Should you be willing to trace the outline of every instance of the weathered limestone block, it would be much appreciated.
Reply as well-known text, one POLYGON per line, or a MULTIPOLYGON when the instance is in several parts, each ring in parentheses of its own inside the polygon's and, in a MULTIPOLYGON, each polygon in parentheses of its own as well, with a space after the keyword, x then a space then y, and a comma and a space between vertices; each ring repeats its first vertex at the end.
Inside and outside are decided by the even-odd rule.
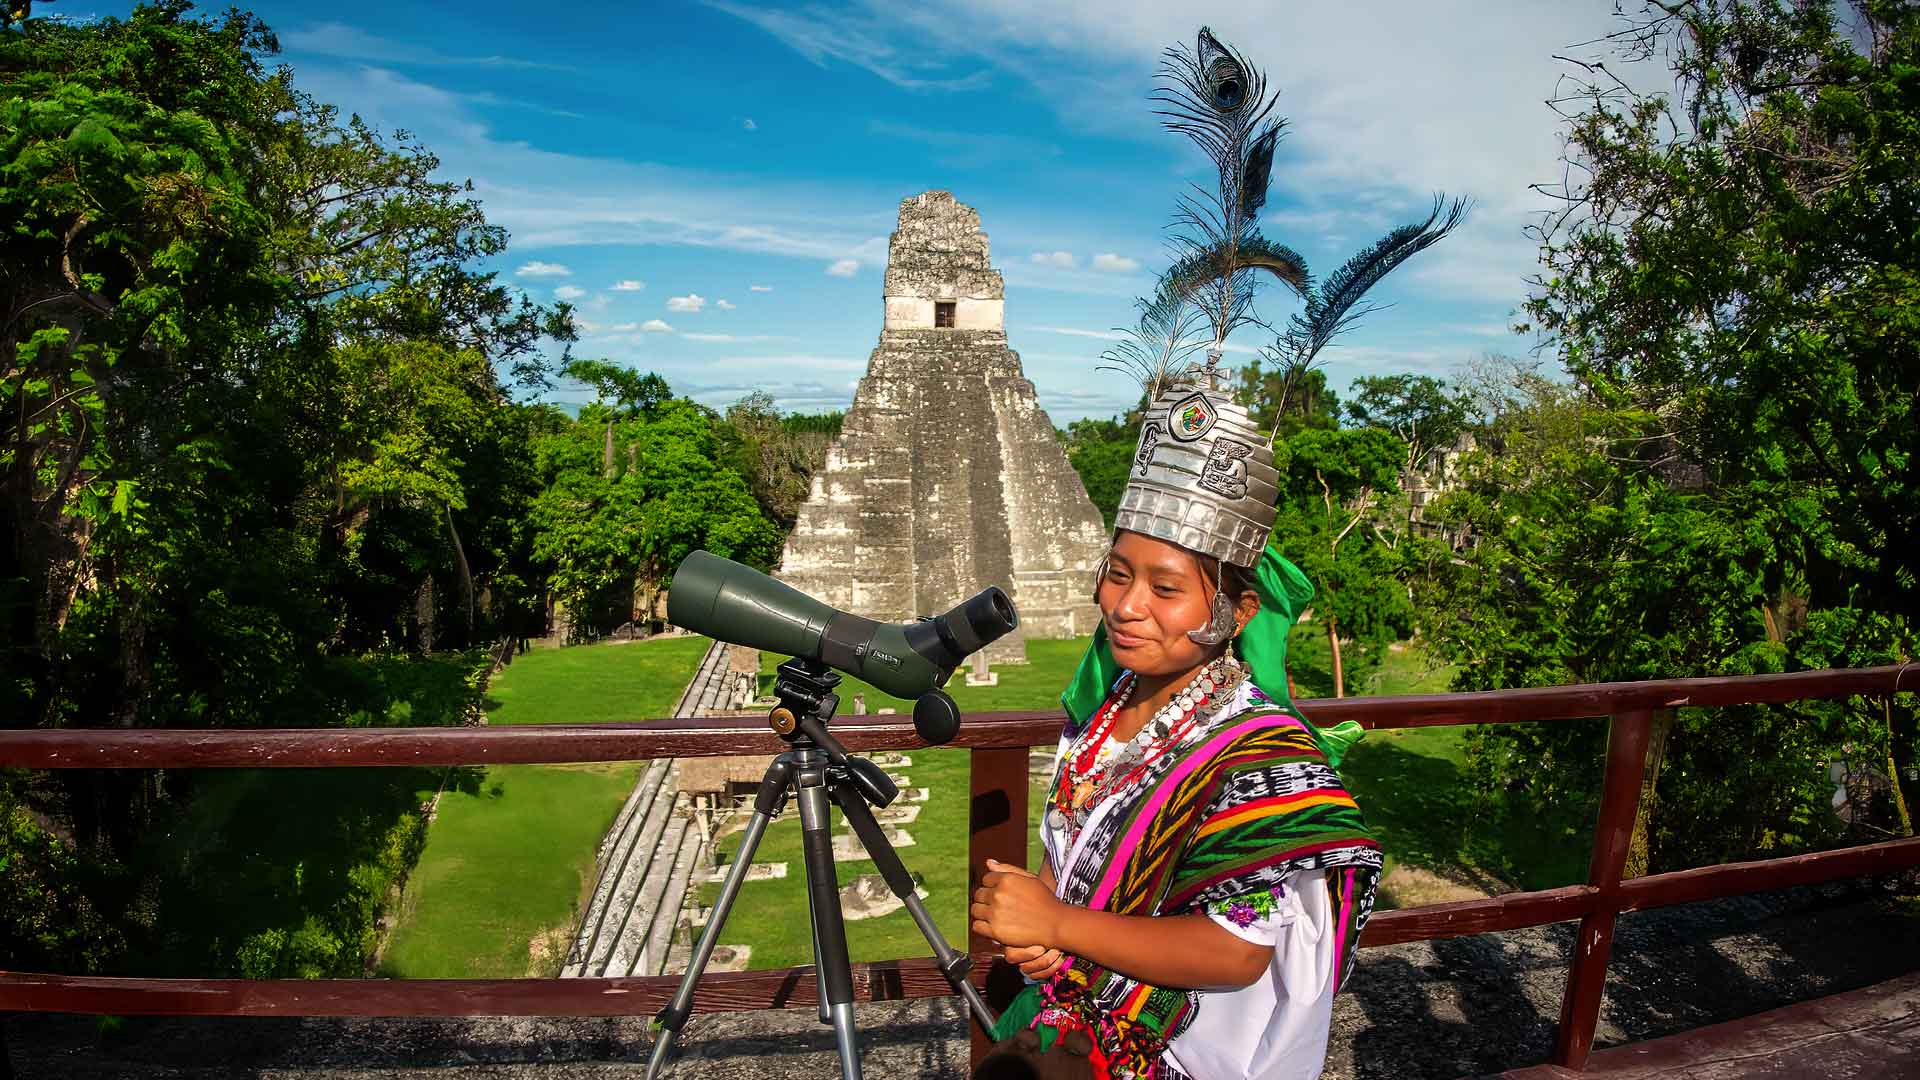
POLYGON ((1106 532, 1003 332, 1004 283, 992 265, 976 211, 935 190, 903 201, 889 251, 883 329, 851 408, 789 536, 778 577, 829 604, 877 619, 902 620, 942 611, 991 584, 1006 590, 1021 615, 1022 628, 984 651, 993 663, 1024 663, 1026 637, 1068 637, 1092 632, 1099 616, 1091 601, 1092 572, 1106 546, 1106 532))

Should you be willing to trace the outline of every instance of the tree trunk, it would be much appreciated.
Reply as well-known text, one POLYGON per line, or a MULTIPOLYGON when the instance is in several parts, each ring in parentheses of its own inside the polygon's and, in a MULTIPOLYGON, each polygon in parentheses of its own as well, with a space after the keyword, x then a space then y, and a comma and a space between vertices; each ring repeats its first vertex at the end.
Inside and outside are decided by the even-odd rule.
POLYGON ((1342 652, 1337 630, 1337 620, 1330 615, 1327 618, 1327 630, 1329 639, 1333 682, 1336 698, 1344 698, 1344 684, 1342 652))
POLYGON ((475 596, 474 582, 464 548, 452 517, 450 506, 446 506, 446 523, 456 560, 456 566, 463 589, 463 596, 466 619, 466 644, 471 645, 474 634, 475 596))
POLYGON ((1909 710, 1897 719, 1893 696, 1882 698, 1889 739, 1887 764, 1891 791, 1900 834, 1905 837, 1914 837, 1913 797, 1920 792, 1920 754, 1916 754, 1920 740, 1920 725, 1914 712, 1909 710))
POLYGON ((1677 714, 1677 709, 1654 709, 1636 815, 1622 874, 1623 878, 1643 876, 1649 872, 1650 858, 1650 834, 1657 806, 1657 782, 1677 714))
POLYGON ((433 581, 429 574, 423 578, 416 591, 415 608, 417 642, 419 650, 423 655, 431 652, 435 637, 435 607, 433 581))

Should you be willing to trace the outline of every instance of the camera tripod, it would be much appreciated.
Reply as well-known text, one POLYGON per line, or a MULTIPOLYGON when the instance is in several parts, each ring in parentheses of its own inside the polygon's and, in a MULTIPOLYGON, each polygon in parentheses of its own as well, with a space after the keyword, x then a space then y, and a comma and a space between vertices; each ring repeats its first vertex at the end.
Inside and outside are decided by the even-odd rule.
POLYGON ((899 792, 884 770, 867 759, 851 756, 825 728, 839 702, 833 691, 841 677, 816 659, 793 658, 780 665, 774 693, 780 702, 769 714, 770 726, 791 748, 775 756, 758 788, 743 839, 673 999, 654 1017, 658 1032, 646 1075, 651 1080, 668 1059, 676 1039, 690 1015, 697 986, 769 823, 781 813, 789 799, 798 796, 820 1022, 834 1028, 842 1080, 861 1080, 858 1037, 852 1020, 853 987, 830 832, 829 800, 838 805, 894 895, 900 899, 932 949, 940 971, 965 1001, 974 1019, 990 1032, 997 1018, 968 978, 972 959, 949 946, 915 892, 915 884, 868 807, 887 807, 899 792))

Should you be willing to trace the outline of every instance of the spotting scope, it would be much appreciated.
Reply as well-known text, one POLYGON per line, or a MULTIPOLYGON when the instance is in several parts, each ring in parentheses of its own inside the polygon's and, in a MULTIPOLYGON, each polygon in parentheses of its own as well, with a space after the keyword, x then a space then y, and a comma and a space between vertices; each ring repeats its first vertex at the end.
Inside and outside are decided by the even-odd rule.
POLYGON ((674 572, 669 594, 668 621, 678 627, 742 646, 816 660, 865 681, 890 695, 915 700, 914 719, 917 732, 928 742, 944 743, 958 730, 958 710, 940 689, 964 659, 1018 626, 1018 616, 1010 599, 998 587, 989 587, 942 614, 906 623, 884 623, 838 610, 756 570, 702 550, 691 553, 674 572))

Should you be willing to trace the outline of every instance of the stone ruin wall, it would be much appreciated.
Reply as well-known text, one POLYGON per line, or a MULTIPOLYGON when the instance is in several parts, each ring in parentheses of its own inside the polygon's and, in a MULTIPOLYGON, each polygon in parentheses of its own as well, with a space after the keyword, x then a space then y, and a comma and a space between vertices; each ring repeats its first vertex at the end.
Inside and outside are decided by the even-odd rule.
POLYGON ((1009 593, 1021 615, 1022 629, 988 650, 990 662, 1023 662, 1025 637, 1068 637, 1091 632, 1099 619, 1090 597, 1092 572, 1108 540, 1100 520, 1002 330, 1004 285, 992 266, 977 214, 943 191, 903 200, 899 228, 892 237, 885 286, 886 322, 838 437, 832 445, 787 544, 778 577, 830 604, 874 618, 897 620, 938 612, 991 584, 1009 593), (934 328, 933 303, 955 302, 955 327, 934 328))

